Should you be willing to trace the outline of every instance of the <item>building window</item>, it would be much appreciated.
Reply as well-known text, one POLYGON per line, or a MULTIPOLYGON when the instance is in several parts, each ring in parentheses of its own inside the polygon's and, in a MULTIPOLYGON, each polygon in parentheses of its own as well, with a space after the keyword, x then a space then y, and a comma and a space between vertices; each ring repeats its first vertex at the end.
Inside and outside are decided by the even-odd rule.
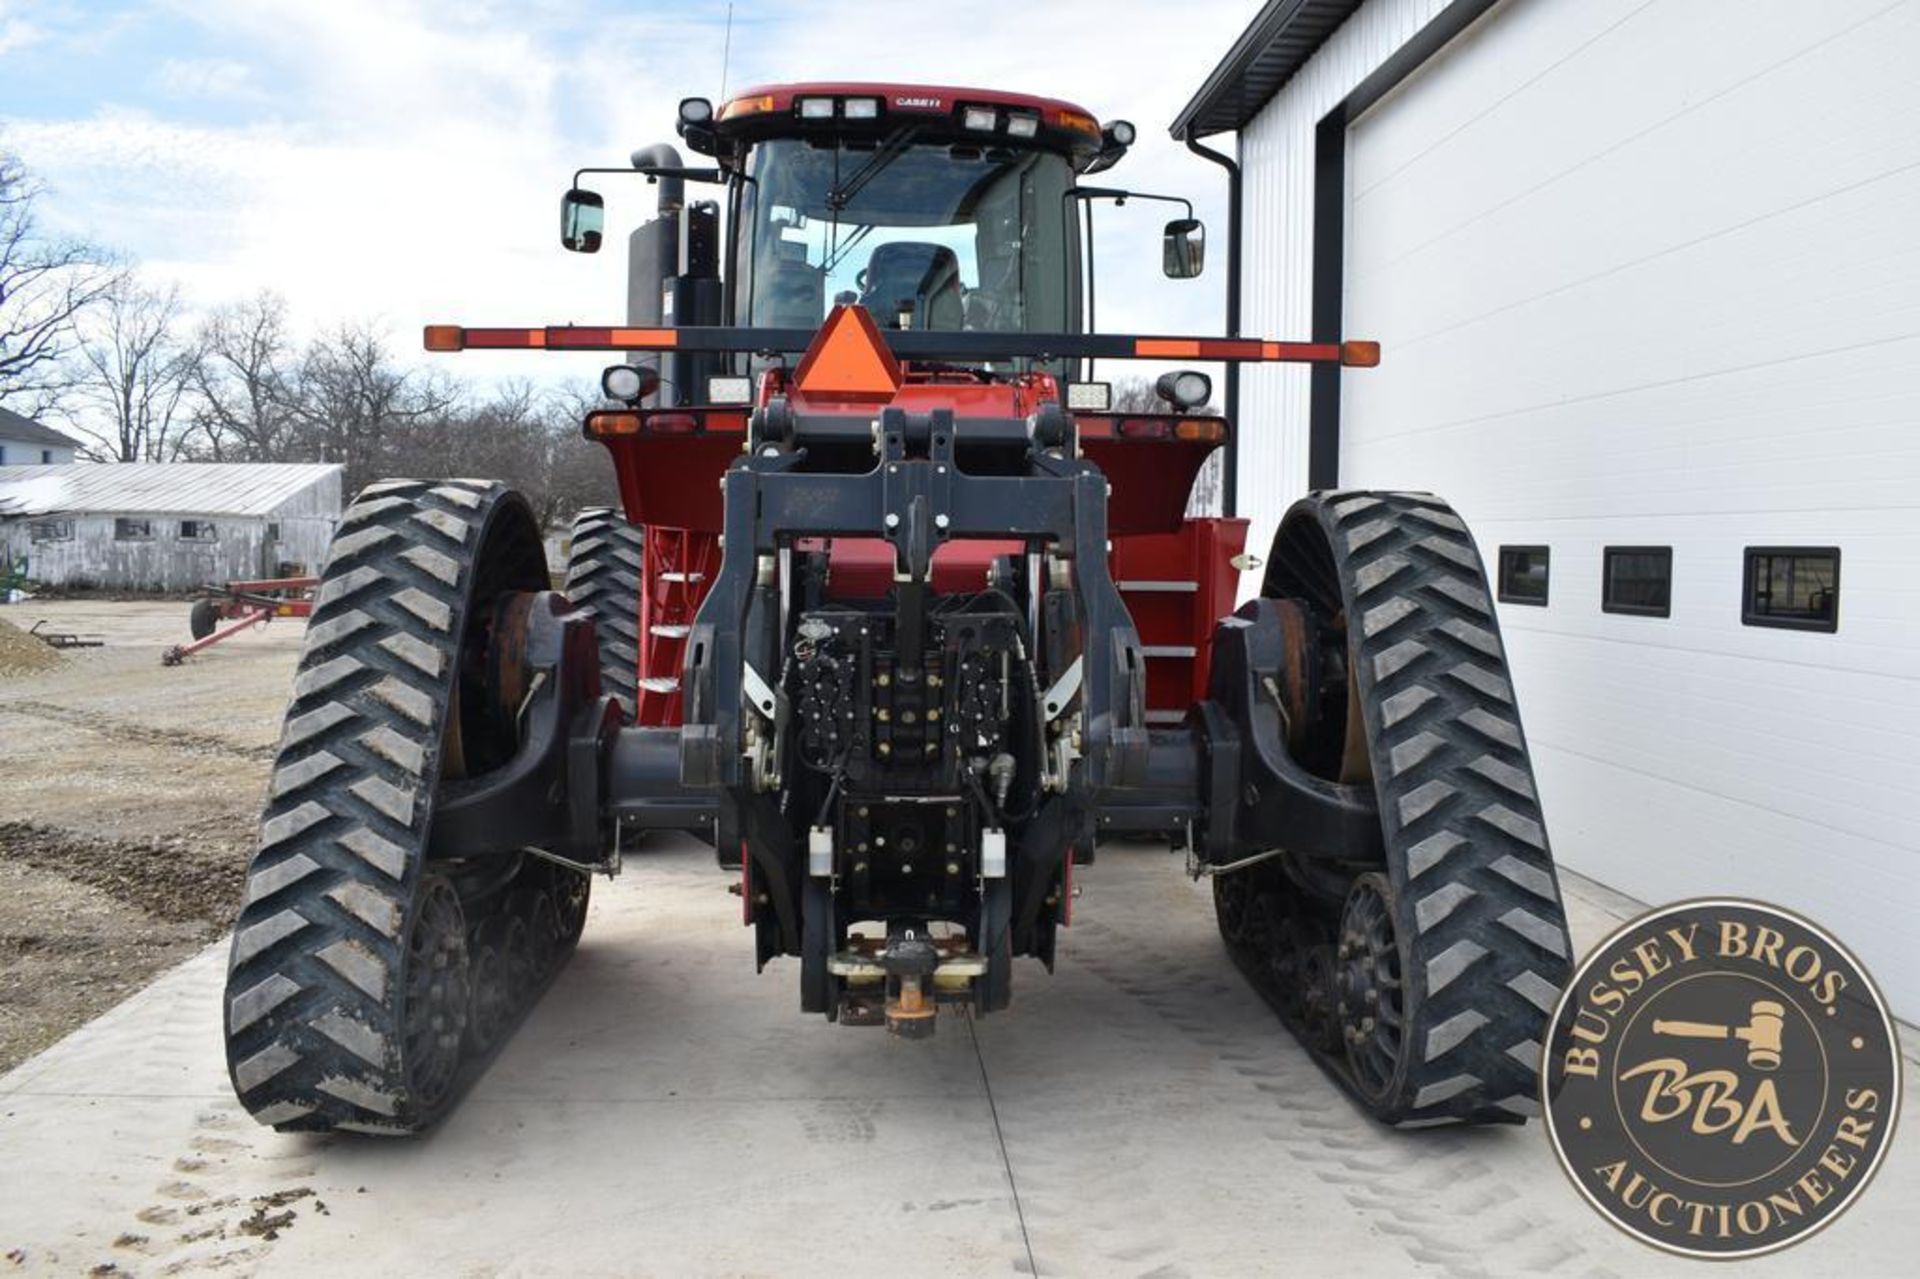
POLYGON ((151 520, 120 517, 115 519, 115 539, 123 541, 128 540, 145 540, 153 537, 151 520))
POLYGON ((44 520, 33 522, 29 527, 30 540, 35 543, 69 541, 73 536, 73 526, 71 520, 44 520))
POLYGON ((0 465, 5 465, 7 462, 7 453, 5 445, 0 445, 0 465))
POLYGON ((1672 551, 1670 547, 1606 547, 1603 553, 1603 612, 1665 617, 1671 614, 1671 591, 1672 551))
POLYGON ((281 525, 277 522, 269 522, 266 527, 266 537, 270 540, 278 541, 281 537, 281 525))
POLYGON ((1797 548, 1747 547, 1745 554, 1742 620, 1745 625, 1832 632, 1837 630, 1840 553, 1838 548, 1797 548))
POLYGON ((1545 546, 1503 546, 1499 548, 1498 571, 1498 598, 1503 602, 1542 606, 1548 604, 1549 568, 1550 549, 1545 546))
POLYGON ((41 452, 41 460, 42 464, 52 464, 53 460, 53 455, 51 449, 43 449, 41 452))
POLYGON ((196 541, 212 541, 217 539, 216 525, 204 520, 184 520, 180 522, 178 535, 181 540, 196 541))

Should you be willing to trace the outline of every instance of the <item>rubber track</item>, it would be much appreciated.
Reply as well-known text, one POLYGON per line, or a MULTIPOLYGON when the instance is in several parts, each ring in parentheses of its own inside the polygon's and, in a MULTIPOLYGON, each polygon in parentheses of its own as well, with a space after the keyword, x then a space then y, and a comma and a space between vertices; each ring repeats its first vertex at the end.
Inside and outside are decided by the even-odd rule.
POLYGON ((408 1094, 400 1024, 406 981, 403 946, 422 869, 445 724, 476 555, 491 517, 531 519, 520 499, 495 483, 388 481, 365 489, 340 522, 308 627, 232 948, 225 1007, 228 1062, 236 1094, 260 1122, 292 1130, 412 1131, 427 1125, 461 1090, 426 1104, 408 1094))
POLYGON ((1571 942, 1485 569, 1465 523, 1439 498, 1424 493, 1334 492, 1314 494, 1290 510, 1282 529, 1300 519, 1315 522, 1331 548, 1348 625, 1350 659, 1355 670, 1407 967, 1404 996, 1410 1020, 1401 1076, 1385 1097, 1368 1104, 1391 1123, 1508 1122, 1538 1113, 1538 1073, 1543 1029, 1570 972, 1571 942))
POLYGON ((618 699, 629 722, 635 716, 639 654, 639 608, 643 574, 643 535, 641 529, 628 522, 623 512, 606 508, 588 508, 574 516, 565 591, 571 602, 591 611, 599 647, 603 690, 618 699))

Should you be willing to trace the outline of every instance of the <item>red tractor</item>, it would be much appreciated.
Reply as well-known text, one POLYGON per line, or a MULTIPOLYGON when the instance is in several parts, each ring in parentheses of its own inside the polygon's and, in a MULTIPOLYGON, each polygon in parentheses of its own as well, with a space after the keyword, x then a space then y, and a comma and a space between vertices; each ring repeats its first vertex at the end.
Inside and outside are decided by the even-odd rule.
MULTIPOLYGON (((1054 100, 981 90, 836 83, 754 88, 724 103, 682 102, 679 136, 712 167, 690 167, 667 145, 635 152, 631 170, 658 184, 659 213, 632 233, 625 327, 428 328, 427 347, 623 352, 584 428, 615 460, 625 512, 590 512, 576 524, 567 596, 550 591, 540 532, 521 497, 494 481, 387 481, 366 488, 343 518, 317 593, 233 948, 225 1011, 232 1084, 257 1119, 285 1130, 418 1131, 449 1109, 551 978, 585 926, 591 873, 618 870, 623 846, 647 830, 686 830, 710 843, 739 896, 758 964, 791 956, 803 1012, 925 1036, 943 1005, 986 1016, 1009 1006, 1018 958, 1053 964, 1079 875, 1107 840, 1167 839, 1211 885, 1227 951, 1326 1069, 1387 1123, 1515 1122, 1534 1111, 1540 1034, 1569 965, 1563 912, 1484 567, 1461 519, 1426 492, 1317 492, 1291 507, 1266 559, 1258 598, 1236 609, 1244 522, 1185 517, 1195 474, 1229 434, 1199 373, 1161 378, 1162 412, 1115 411, 1086 361, 1137 358, 1373 365, 1374 344, 1091 334, 1090 202, 1168 198, 1083 184, 1123 157, 1134 131, 1054 100)), ((605 205, 576 178, 561 207, 565 248, 600 248, 605 205)), ((1165 273, 1198 274, 1204 233, 1189 211, 1164 230, 1165 273)))

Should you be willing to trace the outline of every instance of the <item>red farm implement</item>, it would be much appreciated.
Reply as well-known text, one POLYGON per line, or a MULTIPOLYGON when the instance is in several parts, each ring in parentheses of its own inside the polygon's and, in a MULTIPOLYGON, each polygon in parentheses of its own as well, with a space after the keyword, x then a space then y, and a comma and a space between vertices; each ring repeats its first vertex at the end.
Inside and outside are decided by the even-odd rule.
POLYGON ((241 632, 281 617, 309 617, 313 610, 313 593, 320 579, 312 577, 234 581, 203 588, 202 597, 194 602, 189 614, 190 644, 170 646, 162 655, 163 665, 179 665, 188 657, 205 650, 241 632))

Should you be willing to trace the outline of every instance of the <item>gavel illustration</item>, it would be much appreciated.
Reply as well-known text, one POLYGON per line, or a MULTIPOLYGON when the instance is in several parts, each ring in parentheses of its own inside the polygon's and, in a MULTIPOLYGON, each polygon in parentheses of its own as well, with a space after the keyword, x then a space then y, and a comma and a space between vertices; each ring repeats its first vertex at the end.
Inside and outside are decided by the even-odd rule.
POLYGON ((1747 1045, 1747 1064, 1754 1069, 1770 1071, 1779 1067, 1781 1060, 1785 1007, 1780 1003, 1768 1000, 1757 1000, 1752 1004, 1749 1022, 1744 1026, 1731 1026, 1690 1021, 1657 1019, 1652 1022, 1652 1033, 1695 1038, 1744 1040, 1747 1045))

